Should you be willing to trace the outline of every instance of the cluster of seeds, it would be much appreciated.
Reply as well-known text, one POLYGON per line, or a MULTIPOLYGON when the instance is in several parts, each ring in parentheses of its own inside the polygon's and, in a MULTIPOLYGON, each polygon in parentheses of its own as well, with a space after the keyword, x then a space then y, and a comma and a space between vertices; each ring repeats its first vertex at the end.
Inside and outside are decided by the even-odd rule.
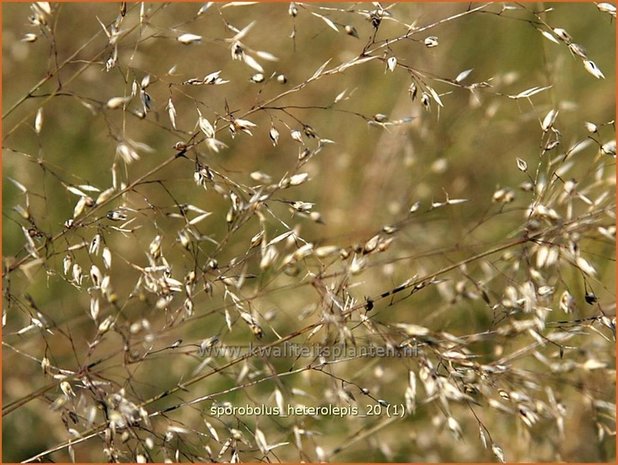
POLYGON ((609 3, 539 6, 530 4, 314 4, 262 5, 251 2, 192 4, 124 3, 80 9, 79 5, 40 3, 3 6, 13 23, 7 34, 7 70, 47 63, 28 91, 7 83, 4 140, 6 181, 3 274, 4 429, 15 440, 4 459, 153 462, 328 461, 454 461, 609 460, 615 435, 614 360, 615 129, 611 64, 597 39, 612 40, 615 7, 609 3), (488 34, 523 34, 544 53, 525 73, 499 68, 508 53, 479 45, 478 53, 450 52, 473 31, 474 21, 486 21, 488 34), (50 431, 35 445, 21 438, 20 411, 50 431), (216 415, 216 408, 265 407, 282 415, 216 415), (597 27, 589 36, 567 32, 560 21, 577 23, 580 14, 597 27), (346 415, 285 415, 289 407, 355 413, 346 415), (292 344, 312 349, 308 355, 272 355, 292 344), (391 351, 388 357, 362 355, 377 346, 391 351), (577 67, 581 74, 564 73, 574 59, 577 67))

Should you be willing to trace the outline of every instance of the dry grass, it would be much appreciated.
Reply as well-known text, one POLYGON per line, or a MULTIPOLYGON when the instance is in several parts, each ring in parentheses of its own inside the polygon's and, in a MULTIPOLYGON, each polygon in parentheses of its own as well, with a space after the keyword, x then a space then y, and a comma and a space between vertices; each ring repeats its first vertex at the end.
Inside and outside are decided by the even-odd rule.
POLYGON ((3 4, 4 70, 3 461, 559 461, 612 461, 615 454, 615 237, 614 8, 608 4, 412 4, 87 4, 47 4, 3 4))

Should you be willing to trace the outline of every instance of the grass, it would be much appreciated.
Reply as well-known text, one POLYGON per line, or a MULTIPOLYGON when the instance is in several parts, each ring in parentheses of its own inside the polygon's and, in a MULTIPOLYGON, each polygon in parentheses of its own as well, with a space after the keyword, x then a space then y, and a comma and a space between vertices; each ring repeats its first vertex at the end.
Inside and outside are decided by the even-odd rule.
POLYGON ((614 10, 605 4, 286 4, 38 4, 3 5, 3 461, 296 461, 613 461, 615 456, 615 207, 614 10), (375 349, 407 350, 409 356, 380 356, 375 349), (275 354, 291 344, 308 352, 275 354), (345 356, 331 356, 333 348, 346 348, 345 356), (279 415, 290 407, 307 414, 279 415), (245 411, 262 406, 259 416, 245 411), (217 415, 217 406, 233 414, 217 415))

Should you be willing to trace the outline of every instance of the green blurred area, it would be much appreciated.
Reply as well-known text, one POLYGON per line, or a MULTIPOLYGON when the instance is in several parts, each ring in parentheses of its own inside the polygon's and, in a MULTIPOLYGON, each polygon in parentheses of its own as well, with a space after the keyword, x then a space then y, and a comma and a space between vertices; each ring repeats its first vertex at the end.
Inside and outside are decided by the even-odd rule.
MULTIPOLYGON (((281 194, 280 200, 313 202, 324 224, 293 216, 285 202, 271 202, 272 215, 265 220, 270 239, 286 230, 281 222, 301 225, 301 237, 318 245, 350 246, 364 243, 384 226, 399 222, 417 200, 423 212, 399 231, 391 248, 375 260, 381 264, 359 277, 354 293, 360 297, 382 293, 416 274, 423 275, 518 237, 532 193, 517 189, 529 177, 516 169, 516 157, 547 170, 547 159, 539 155, 544 141, 539 123, 551 109, 557 109, 562 151, 588 136, 584 121, 602 124, 615 119, 615 22, 592 3, 529 3, 527 10, 552 9, 541 15, 548 24, 567 30, 605 74, 603 81, 593 78, 565 45, 549 42, 530 23, 530 12, 519 9, 501 11, 500 3, 480 13, 451 20, 385 48, 401 62, 425 74, 445 105, 427 111, 409 96, 410 75, 400 68, 391 73, 379 59, 321 79, 273 103, 284 110, 260 111, 246 118, 257 124, 252 135, 216 136, 230 146, 217 155, 200 146, 199 159, 241 185, 256 185, 248 174, 259 170, 279 180, 297 166, 299 147, 289 132, 309 124, 320 137, 334 141, 304 167, 312 180, 281 194), (443 82, 470 68, 474 69, 464 83, 489 83, 474 94, 443 82), (379 112, 394 121, 412 115, 411 124, 383 128, 366 122, 379 112), (493 192, 502 187, 514 189, 516 198, 509 206, 492 203, 493 192), (461 205, 428 211, 432 202, 444 201, 445 196, 469 199, 461 205), (507 98, 535 86, 551 88, 528 99, 507 98), (276 148, 267 135, 272 124, 282 133, 276 148), (439 36, 439 47, 427 48, 422 42, 429 35, 439 36), (350 98, 330 107, 336 96, 346 89, 350 98)), ((324 12, 340 27, 353 25, 361 38, 335 32, 304 6, 296 18, 289 17, 287 4, 263 4, 224 8, 216 4, 196 19, 200 4, 147 3, 145 7, 152 20, 149 26, 137 26, 118 42, 118 67, 105 71, 111 49, 102 27, 118 16, 119 4, 61 3, 54 5, 53 35, 28 44, 19 39, 34 30, 27 22, 29 4, 3 2, 3 254, 6 267, 25 256, 22 226, 38 228, 37 246, 61 231, 79 199, 65 187, 87 184, 104 190, 111 186, 114 163, 119 181, 129 183, 175 154, 174 144, 196 130, 197 108, 212 122, 228 110, 238 116, 306 80, 328 59, 331 67, 360 54, 373 30, 370 22, 345 10, 372 9, 370 4, 322 4, 338 9, 324 12), (256 23, 243 41, 253 49, 271 52, 279 61, 262 61, 266 83, 251 83, 253 71, 230 56, 230 24, 241 30, 252 21, 256 23), (130 113, 104 107, 109 98, 130 95, 132 83, 149 74, 152 109, 143 120, 130 113), (115 154, 118 143, 129 138, 154 149, 127 166, 115 154), (217 71, 230 83, 219 86, 181 86, 181 82, 217 71), (26 200, 11 178, 28 187, 32 225, 12 210, 26 200), (175 38, 183 32, 203 35, 202 44, 181 45, 175 38), (165 107, 171 96, 177 111, 177 132, 172 129, 165 107), (41 107, 45 118, 40 135, 34 131, 35 114, 41 107), (13 109, 51 71, 54 75, 13 109), (286 75, 286 84, 270 78, 273 73, 286 75), (81 49, 57 74, 53 71, 81 49)), ((80 365, 97 330, 87 315, 90 297, 59 276, 67 248, 102 233, 113 254, 113 284, 128 322, 148 318, 162 347, 179 339, 195 342, 226 330, 222 292, 195 297, 196 313, 204 315, 190 325, 174 328, 167 314, 155 308, 156 295, 132 295, 151 240, 161 233, 163 250, 179 280, 214 252, 221 268, 244 254, 261 224, 251 220, 218 252, 214 244, 203 242, 199 263, 177 243, 178 219, 169 216, 179 204, 191 204, 213 213, 196 229, 219 241, 226 239, 229 202, 213 191, 195 187, 193 153, 175 160, 127 195, 141 229, 128 235, 113 230, 104 213, 121 205, 121 198, 96 213, 97 222, 68 234, 46 249, 47 260, 26 275, 19 269, 4 278, 13 296, 30 295, 48 317, 71 334, 72 346, 61 332, 14 335, 29 322, 21 299, 7 315, 4 340, 40 360, 51 347, 54 363, 72 370, 80 365)), ((450 461, 495 460, 489 451, 480 449, 475 421, 465 421, 466 442, 454 442, 444 428, 433 434, 432 412, 419 407, 417 414, 395 423, 336 455, 336 461, 450 461)), ((529 431, 493 411, 485 418, 510 460, 610 461, 616 453, 612 437, 597 442, 595 425, 575 388, 563 391, 565 402, 570 400, 567 441, 545 440, 542 424, 529 431)), ((260 270, 257 252, 244 268, 231 266, 230 273, 246 273, 259 298, 257 312, 277 314, 265 336, 265 343, 316 319, 316 290, 309 285, 295 287, 307 270, 295 276, 260 270)), ((434 286, 379 312, 379 321, 386 324, 404 321, 460 335, 484 331, 499 323, 482 300, 444 304, 440 291, 434 286)), ((3 461, 20 461, 67 439, 66 427, 39 397, 3 418, 3 461)), ((136 367, 130 383, 136 397, 147 399, 173 387, 200 363, 192 356, 175 357, 165 353, 136 367)), ((341 373, 385 399, 401 398, 412 363, 361 361, 350 363, 341 373)), ((11 402, 49 383, 35 361, 3 348, 3 403, 11 402)), ((393 17, 420 27, 459 14, 478 4, 452 3, 401 3, 392 8, 393 17)), ((583 238, 582 248, 598 261, 598 297, 603 303, 615 300, 614 244, 583 238)), ((320 431, 320 439, 331 448, 365 427, 362 419, 306 419, 305 429, 320 431)), ((325 386, 334 392, 341 383, 334 377, 321 385, 308 373, 290 376, 288 384, 309 393, 307 403, 323 401, 325 386)), ((259 400, 270 403, 277 382, 271 381, 221 397, 235 405, 259 400)), ((575 156, 568 177, 587 180, 599 146, 591 144, 575 156)), ((172 412, 169 417, 202 430, 207 404, 172 412)), ((224 372, 196 390, 198 395, 235 387, 238 378, 224 372)), ((292 422, 258 419, 257 424, 271 437, 289 437, 292 422)), ((293 360, 250 360, 251 368, 282 373, 297 366, 293 360)), ((581 381, 605 399, 614 400, 614 386, 601 376, 581 381)), ((251 331, 240 322, 225 338, 228 344, 253 342, 251 331)), ((104 374, 115 383, 126 384, 126 370, 119 356, 104 374)), ((74 448, 79 461, 102 460, 100 447, 90 448, 87 442, 74 448)), ((581 274, 574 270, 559 277, 566 287, 576 287, 580 303, 586 291, 580 282, 581 274)), ((486 261, 500 271, 496 289, 510 285, 509 267, 494 256, 486 261)), ((384 20, 376 39, 401 36, 402 24, 384 20)), ((97 354, 115 351, 126 341, 112 333, 96 349, 97 354)), ((73 253, 85 270, 94 262, 86 247, 73 253)), ((490 359, 498 358, 493 340, 474 347, 490 359)), ((136 24, 141 4, 129 3, 125 24, 136 24)), ((516 350, 520 342, 504 338, 498 346, 506 353, 516 350)), ((475 277, 487 271, 480 263, 473 263, 464 271, 475 277)), ((602 144, 615 138, 611 124, 599 134, 602 144)), ((287 451, 280 460, 298 460, 299 454, 287 451)), ((600 344, 599 351, 613 363, 613 354, 600 344)), ((607 157, 606 172, 614 171, 614 161, 607 157)), ((180 392, 171 402, 194 397, 180 392)), ((591 308, 583 306, 579 317, 587 317, 591 308)), ((470 415, 466 407, 458 406, 457 414, 470 415)), ((127 108, 139 111, 137 98, 127 108)), ((52 457, 68 461, 65 451, 52 457)), ((464 279, 454 271, 448 280, 464 279)), ((152 408, 167 406, 168 398, 152 408)))

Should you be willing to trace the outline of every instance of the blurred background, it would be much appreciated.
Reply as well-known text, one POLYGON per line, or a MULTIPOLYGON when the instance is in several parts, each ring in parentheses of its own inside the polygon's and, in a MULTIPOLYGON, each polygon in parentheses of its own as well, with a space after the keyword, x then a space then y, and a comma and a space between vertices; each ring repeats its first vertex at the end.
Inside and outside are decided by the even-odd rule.
MULTIPOLYGON (((273 450, 268 460, 391 461, 497 461, 491 443, 499 445, 508 461, 612 461, 615 455, 614 336, 589 318, 615 315, 613 180, 615 148, 615 18, 592 3, 463 4, 282 4, 100 3, 3 4, 3 342, 3 461, 16 462, 36 455, 106 420, 100 407, 89 421, 85 413, 96 401, 82 381, 90 362, 98 361, 91 375, 108 395, 121 389, 136 406, 206 369, 191 347, 215 335, 224 345, 271 342, 319 320, 328 305, 327 292, 312 282, 311 275, 333 275, 322 282, 335 294, 356 299, 355 304, 392 289, 413 276, 423 276, 522 237, 529 205, 536 198, 554 202, 563 222, 602 208, 575 240, 597 274, 589 278, 567 260, 538 271, 535 244, 510 249, 440 276, 446 280, 406 299, 382 299, 371 314, 378 333, 366 331, 358 314, 345 322, 359 345, 385 332, 397 339, 397 323, 412 324, 461 338, 496 330, 494 338, 472 338, 469 347, 478 363, 493 364, 507 356, 509 373, 472 380, 426 349, 437 373, 454 382, 482 386, 474 402, 439 402, 419 380, 418 406, 402 419, 359 417, 208 417, 212 401, 243 405, 276 404, 278 391, 289 405, 403 403, 410 370, 418 374, 426 360, 357 359, 268 380, 154 417, 150 431, 156 447, 143 446, 149 428, 111 446, 98 437, 73 446, 77 461, 106 461, 104 447, 121 450, 119 461, 137 461, 136 456, 187 461, 216 458, 229 436, 243 461, 263 458, 255 444, 255 428, 264 432, 269 444, 289 442, 273 450), (565 349, 549 342, 529 350, 535 338, 525 331, 498 329, 524 317, 501 306, 508 289, 536 279, 537 271, 555 291, 543 304, 552 310, 546 321, 572 323, 546 330, 572 332, 565 349), (153 238, 160 235, 163 254, 181 287, 187 274, 196 271, 198 287, 191 312, 183 312, 183 292, 164 303, 139 282, 153 238), (343 250, 330 257, 286 268, 279 261, 299 245, 287 240, 278 244, 278 264, 270 268, 250 242, 262 230, 269 241, 290 227, 305 241, 343 250), (310 180, 276 193, 261 217, 229 219, 232 191, 248 202, 252 186, 276 184, 283 178, 305 171, 310 180), (127 186, 155 168, 136 188, 98 208, 74 229, 65 229, 80 199, 71 186, 96 199, 106 188, 127 186), (91 265, 110 276, 115 298, 101 301, 100 317, 91 319, 91 265), (216 137, 228 146, 215 153, 200 142, 173 160, 179 145, 199 141, 198 112, 218 129, 216 137), (365 52, 377 58, 304 84, 328 59, 327 71, 365 52), (247 300, 243 308, 261 322, 262 340, 230 306, 230 291, 247 300), (525 393, 538 418, 528 426, 515 399, 505 399, 501 391, 525 393), (560 201, 564 184, 572 178, 594 204, 560 201), (253 24, 238 40, 263 70, 231 57, 235 34, 253 24), (67 256, 83 270, 86 284, 77 287, 62 269, 67 256), (374 235, 394 241, 381 255, 360 253, 374 235), (98 233, 112 254, 109 271, 90 245, 98 233), (215 181, 204 188, 195 184, 196 164, 213 169, 215 181), (231 115, 256 125, 232 138, 226 128, 231 115), (131 222, 124 228, 104 215, 123 206, 131 222), (61 406, 63 369, 77 395, 61 406), (575 311, 566 316, 559 307, 564 289, 574 296, 575 311), (315 149, 319 138, 328 141, 307 163, 298 165, 303 148, 315 149), (220 70, 221 85, 186 85, 220 70), (118 329, 102 335, 100 322, 119 313, 118 329), (128 353, 162 350, 135 364, 127 363, 128 353), (212 214, 189 228, 182 218, 187 211, 191 219, 204 210, 212 214), (312 203, 313 216, 289 208, 296 201, 312 203), (129 164, 117 150, 123 145, 140 157, 129 164), (368 263, 361 273, 349 273, 354 256, 368 263), (41 261, 27 255, 27 240, 40 248, 41 261), (191 246, 185 249, 177 232, 191 229, 191 246), (599 80, 585 67, 583 55, 605 76, 599 80), (541 127, 551 109, 557 111, 551 130, 541 127), (150 102, 146 115, 139 95, 140 83, 150 102), (488 303, 479 297, 481 282, 488 283, 488 303), (431 208, 451 198, 467 202, 431 208), (176 112, 175 129, 169 117, 170 99, 176 112), (272 127, 280 134, 277 146, 268 135, 272 127), (458 419, 462 440, 447 419, 458 419), (567 411, 560 419, 550 411, 552 406, 567 411), (571 368, 547 369, 570 360, 571 368), (389 57, 397 57, 393 72, 388 69, 389 57), (47 373, 40 366, 45 359, 53 366, 47 373), (179 351, 163 350, 181 340, 179 351), (518 168, 517 158, 526 163, 527 173, 518 168), (484 448, 478 432, 490 437, 484 448), (220 433, 215 439, 205 420, 220 433), (300 144, 290 132, 300 130, 300 144), (292 428, 303 431, 298 442, 292 428)), ((253 358, 145 407, 150 412, 309 365, 309 360, 253 358)), ((303 342, 341 342, 347 333, 335 324, 303 342)), ((42 459, 66 462, 72 458, 66 447, 42 459)), ((234 459, 227 450, 219 460, 234 459)), ((208 369, 225 363, 214 359, 208 369)))

